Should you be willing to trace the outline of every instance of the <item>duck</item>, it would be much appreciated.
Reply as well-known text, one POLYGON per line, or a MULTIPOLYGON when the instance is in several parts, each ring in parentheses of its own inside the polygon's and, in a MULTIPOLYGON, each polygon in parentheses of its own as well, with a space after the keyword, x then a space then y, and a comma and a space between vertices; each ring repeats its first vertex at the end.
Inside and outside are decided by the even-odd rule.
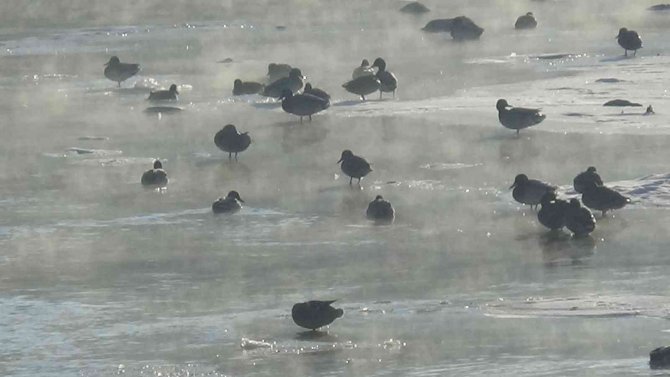
POLYGON ((233 190, 229 192, 225 198, 220 198, 212 204, 212 210, 215 214, 224 213, 234 213, 239 211, 242 207, 240 202, 244 203, 244 200, 242 200, 238 192, 233 190))
POLYGON ((625 51, 625 56, 628 56, 626 51, 630 50, 634 51, 634 56, 636 55, 636 51, 642 47, 642 41, 639 35, 636 31, 630 30, 624 27, 620 29, 618 34, 616 37, 618 43, 625 51))
POLYGON ((381 195, 377 195, 374 200, 370 202, 367 209, 366 214, 367 219, 375 221, 377 223, 392 223, 394 220, 394 216, 395 212, 390 202, 384 199, 381 195))
POLYGON ((155 160, 153 165, 153 169, 148 170, 144 172, 141 178, 141 184, 144 186, 165 187, 168 183, 168 179, 167 174, 163 168, 162 164, 159 160, 155 160))
POLYGON ((328 108, 331 105, 329 101, 311 94, 298 94, 294 95, 290 89, 284 89, 282 96, 280 98, 282 101, 282 109, 288 113, 300 116, 300 122, 302 123, 304 116, 308 116, 310 121, 312 120, 312 115, 313 115, 328 108))
POLYGON ((352 75, 352 80, 354 80, 360 77, 365 76, 373 76, 375 75, 375 71, 370 65, 368 60, 367 59, 363 59, 360 66, 357 67, 353 70, 352 75))
POLYGON ((593 210, 601 211, 603 217, 605 216, 607 211, 623 208, 626 204, 630 203, 630 199, 626 197, 614 190, 603 185, 598 185, 594 182, 590 182, 585 184, 582 194, 582 201, 585 206, 593 210))
POLYGON ((346 83, 341 86, 348 92, 359 95, 363 102, 366 100, 365 96, 373 93, 379 90, 381 94, 381 83, 379 79, 374 75, 367 75, 365 76, 361 76, 346 83))
POLYGON ((649 364, 651 369, 655 369, 670 368, 670 346, 666 346, 662 347, 658 347, 650 352, 650 359, 649 364))
POLYGON ((398 86, 398 82, 396 76, 391 72, 386 70, 386 62, 381 58, 376 58, 371 67, 377 67, 378 69, 376 76, 380 82, 380 100, 382 97, 382 92, 393 92, 393 98, 395 98, 395 92, 398 86))
POLYGON ((268 71, 267 75, 269 83, 285 77, 288 77, 290 72, 293 68, 290 64, 276 63, 270 63, 268 66, 268 71))
POLYGON ((140 68, 139 64, 131 63, 121 63, 117 56, 112 56, 109 61, 105 64, 106 68, 104 69, 104 73, 105 77, 109 79, 118 83, 118 87, 120 87, 122 82, 133 76, 138 73, 140 68))
POLYGON ((515 23, 515 29, 519 30, 524 29, 531 29, 536 28, 537 24, 537 22, 532 12, 529 12, 519 17, 518 18, 515 23))
POLYGON ((229 159, 231 159, 234 152, 236 161, 238 158, 238 154, 248 148, 251 142, 251 139, 247 132, 239 133, 235 126, 231 124, 228 124, 215 134, 214 141, 217 147, 223 151, 229 153, 229 159))
POLYGON ((351 150, 344 150, 342 153, 340 158, 337 163, 341 163, 341 170, 348 176, 350 176, 350 180, 349 184, 352 185, 353 178, 358 178, 358 183, 360 186, 360 180, 372 171, 370 165, 364 158, 354 155, 351 150))
POLYGON ((432 33, 447 32, 451 32, 453 21, 453 17, 448 19, 435 19, 428 22, 421 30, 425 32, 432 33))
POLYGON ((413 1, 403 6, 400 10, 400 12, 418 15, 430 12, 430 9, 428 8, 423 4, 417 1, 413 1))
POLYGON ((318 88, 313 88, 311 84, 312 83, 306 83, 303 92, 303 94, 309 94, 323 99, 327 101, 330 101, 330 95, 323 90, 318 88))
POLYGON ((569 203, 563 199, 558 199, 554 191, 547 191, 540 200, 541 208, 537 215, 539 223, 551 230, 557 230, 563 228, 565 224, 565 212, 569 203))
POLYGON ((514 182, 510 187, 513 191, 513 198, 520 203, 529 205, 533 208, 540 204, 542 198, 546 193, 555 191, 557 188, 547 183, 534 179, 530 179, 524 174, 518 174, 515 178, 514 182))
POLYGON ((169 90, 165 90, 153 91, 149 94, 148 100, 153 101, 174 100, 177 100, 179 92, 178 92, 176 84, 172 84, 169 88, 169 90))
POLYGON ((479 39, 484 30, 484 29, 475 24, 471 19, 465 16, 459 16, 452 19, 451 24, 450 32, 453 39, 457 41, 472 40, 479 39))
POLYGON ((496 107, 498 111, 498 117, 501 124, 506 128, 516 130, 518 136, 520 130, 533 126, 542 122, 546 117, 546 115, 542 114, 539 109, 517 108, 511 107, 505 99, 499 99, 496 104, 496 107))
POLYGON ((269 85, 265 87, 261 94, 262 95, 268 97, 272 97, 277 98, 281 97, 284 90, 288 88, 291 92, 295 93, 302 89, 304 84, 304 77, 300 69, 294 68, 289 72, 289 76, 281 78, 273 82, 269 85))
POLYGON ((565 210, 565 226, 573 233, 575 237, 582 237, 594 232, 596 225, 596 221, 590 210, 582 206, 580 202, 577 198, 572 198, 565 210))
POLYGON ((258 94, 260 92, 264 89, 264 85, 260 83, 256 82, 249 81, 244 83, 241 79, 237 79, 234 81, 233 92, 234 96, 254 94, 258 94))
POLYGON ((573 184, 574 190, 578 193, 583 193, 587 185, 594 183, 598 186, 602 186, 603 182, 601 178, 597 172, 595 166, 589 166, 586 171, 579 173, 573 180, 573 184))
POLYGON ((343 316, 344 310, 330 306, 337 300, 324 301, 312 300, 305 302, 294 304, 292 308, 292 318, 296 325, 313 331, 319 328, 329 325, 337 319, 343 316))

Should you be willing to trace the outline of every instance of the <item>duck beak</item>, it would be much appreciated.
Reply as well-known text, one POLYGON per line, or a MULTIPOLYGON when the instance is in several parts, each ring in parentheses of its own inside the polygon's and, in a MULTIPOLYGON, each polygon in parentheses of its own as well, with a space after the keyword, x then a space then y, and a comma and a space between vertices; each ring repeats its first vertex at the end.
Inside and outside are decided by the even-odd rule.
POLYGON ((517 186, 516 182, 510 186, 509 189, 512 189, 516 187, 517 186))
POLYGON ((340 158, 337 162, 336 164, 340 164, 338 163, 342 162, 342 158, 340 158))
POLYGON ((243 203, 245 203, 245 201, 240 198, 238 198, 239 201, 243 203))

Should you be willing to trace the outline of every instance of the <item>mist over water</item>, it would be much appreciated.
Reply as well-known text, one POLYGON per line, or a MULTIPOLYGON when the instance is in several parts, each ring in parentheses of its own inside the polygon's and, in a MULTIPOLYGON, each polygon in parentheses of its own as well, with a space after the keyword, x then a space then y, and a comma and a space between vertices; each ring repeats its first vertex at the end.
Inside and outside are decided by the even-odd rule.
POLYGON ((425 1, 431 12, 418 17, 398 12, 404 1, 150 1, 8 1, 0 3, 0 320, 0 374, 13 376, 212 375, 241 376, 481 376, 649 376, 648 351, 670 343, 670 292, 667 284, 670 194, 667 146, 670 142, 668 32, 670 13, 646 11, 655 1, 425 1), (632 198, 632 204, 601 219, 591 237, 581 240, 549 233, 538 223, 536 212, 514 201, 509 188, 518 172, 559 186, 559 196, 573 197, 572 178, 593 164, 607 184, 632 198), (232 97, 233 80, 263 80, 270 62, 296 65, 313 85, 331 94, 331 107, 302 124, 274 101, 256 95, 232 97), (382 56, 400 83, 395 97, 363 102, 341 87, 361 61, 382 56), (294 325, 290 313, 292 304, 313 299, 334 299, 345 315, 316 336, 294 325), (480 40, 457 44, 446 34, 426 34, 420 30, 429 20, 466 15, 486 30, 480 40), (504 97, 514 106, 541 107, 548 119, 517 135, 499 124, 494 103, 504 97), (252 137, 252 145, 233 162, 214 143, 214 134, 229 122, 252 137), (336 162, 344 148, 369 160, 373 171, 352 189, 336 162), (179 87, 178 113, 147 113, 149 90, 166 89, 173 83, 179 87), (367 204, 380 194, 397 210, 392 226, 374 226, 364 218, 367 204), (118 85, 103 76, 104 65, 112 55, 142 66, 139 74, 118 85), (159 157, 171 181, 165 190, 144 190, 139 178, 159 157), (210 204, 233 189, 246 201, 242 210, 231 216, 213 216, 210 204), (622 25, 639 32, 645 46, 627 60, 614 38, 622 25), (536 30, 514 31, 514 20, 531 10, 540 22, 536 30), (620 98, 643 104, 643 108, 603 108, 604 102, 620 98), (243 339, 268 342, 272 348, 242 349, 243 339), (654 116, 641 116, 648 104, 657 111, 654 116))

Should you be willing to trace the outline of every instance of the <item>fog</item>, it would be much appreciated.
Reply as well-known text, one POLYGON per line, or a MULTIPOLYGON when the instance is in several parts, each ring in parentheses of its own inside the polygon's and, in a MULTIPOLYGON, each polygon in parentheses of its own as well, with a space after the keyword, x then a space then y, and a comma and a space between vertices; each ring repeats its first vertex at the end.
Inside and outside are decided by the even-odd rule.
POLYGON ((425 1, 432 12, 419 16, 400 13, 401 1, 41 1, 9 1, 0 3, 0 156, 0 374, 13 376, 210 375, 243 376, 421 376, 446 375, 549 376, 649 376, 648 351, 668 343, 669 292, 667 282, 670 205, 668 85, 670 14, 646 10, 654 1, 425 1), (593 164, 608 185, 630 197, 633 203, 598 220, 595 232, 583 239, 573 239, 567 230, 550 234, 537 220, 537 211, 514 201, 509 187, 519 173, 557 185, 560 198, 576 197, 571 179, 593 164), (331 106, 304 122, 282 110, 280 102, 257 95, 232 96, 234 79, 266 82, 267 65, 273 62, 298 66, 311 84, 331 94, 331 106), (384 58, 399 82, 395 99, 373 93, 365 102, 342 88, 362 59, 384 58), (290 317, 293 303, 334 299, 345 315, 314 335, 295 325, 290 317), (486 30, 478 41, 454 42, 448 33, 428 34, 420 30, 429 20, 466 15, 486 30), (548 119, 517 134, 499 124, 495 102, 505 97, 512 106, 542 108, 548 119), (214 144, 214 134, 229 122, 252 137, 251 146, 234 161, 214 144), (371 162, 373 171, 352 187, 336 162, 346 148, 371 162), (378 226, 364 218, 367 205, 378 194, 391 202, 397 214, 393 225, 378 226), (140 72, 118 86, 103 75, 104 65, 115 54, 123 63, 140 63, 140 72), (157 157, 162 161, 170 182, 162 191, 142 188, 140 178, 157 157), (635 58, 625 58, 614 37, 623 26, 640 32, 644 44, 635 58), (245 201, 240 213, 214 216, 210 204, 235 189, 245 201), (179 101, 159 105, 146 101, 150 90, 166 89, 174 82, 180 91, 179 101), (515 31, 515 18, 530 11, 539 19, 537 30, 515 31), (603 108, 602 103, 619 98, 641 103, 641 108, 603 108), (243 339, 269 342, 272 348, 242 349, 243 339), (166 105, 181 111, 157 113, 146 108, 166 105), (648 104, 657 111, 653 116, 641 116, 648 104))

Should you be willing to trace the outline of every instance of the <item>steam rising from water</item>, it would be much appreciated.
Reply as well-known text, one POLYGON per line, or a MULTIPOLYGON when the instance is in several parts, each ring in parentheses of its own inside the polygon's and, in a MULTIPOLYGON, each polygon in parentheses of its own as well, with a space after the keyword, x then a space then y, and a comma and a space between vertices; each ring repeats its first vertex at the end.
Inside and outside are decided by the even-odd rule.
POLYGON ((654 2, 566 1, 458 1, 426 3, 432 12, 419 18, 396 12, 405 3, 392 1, 208 1, 143 1, 124 4, 106 1, 0 3, 0 105, 2 136, 0 143, 0 323, 0 371, 17 376, 152 374, 295 375, 538 375, 647 375, 646 352, 666 342, 662 318, 667 317, 668 171, 668 16, 645 10, 654 2), (571 178, 593 164, 607 183, 633 197, 632 205, 599 222, 592 238, 582 241, 546 235, 532 211, 515 203, 507 189, 519 172, 560 185, 562 196, 571 196, 571 178), (263 80, 270 61, 298 65, 311 83, 330 92, 333 106, 302 126, 275 102, 257 96, 231 97, 233 79, 263 80), (341 87, 361 60, 383 56, 399 80, 398 100, 361 102, 341 87), (317 337, 303 334, 291 321, 289 311, 295 301, 336 298, 346 314, 317 337), (423 34, 420 29, 429 19, 452 17, 465 14, 486 29, 480 41, 457 44, 447 36, 423 34), (498 123, 494 104, 501 97, 516 106, 542 107, 548 120, 516 137, 498 123), (233 163, 213 143, 214 134, 229 122, 252 135, 252 146, 233 163), (374 171, 353 190, 335 162, 344 148, 370 160, 374 171), (364 219, 366 204, 380 193, 396 208, 396 223, 389 227, 374 227, 364 219), (179 86, 179 112, 146 113, 148 90, 179 86), (142 68, 119 89, 101 73, 111 54, 142 68), (640 32, 645 43, 635 59, 625 59, 613 36, 621 25, 640 32), (138 180, 158 157, 171 177, 167 191, 143 190, 138 180), (241 193, 247 205, 235 216, 213 216, 209 205, 233 188, 241 193), (564 306, 575 301, 637 314, 614 318, 586 317, 564 306), (616 97, 653 105, 658 114, 646 116, 601 106, 616 97), (532 10, 540 22, 536 31, 516 32, 512 26, 517 16, 532 10), (242 350, 242 338, 267 342, 274 347, 242 350), (525 302, 537 303, 530 314, 525 302))

